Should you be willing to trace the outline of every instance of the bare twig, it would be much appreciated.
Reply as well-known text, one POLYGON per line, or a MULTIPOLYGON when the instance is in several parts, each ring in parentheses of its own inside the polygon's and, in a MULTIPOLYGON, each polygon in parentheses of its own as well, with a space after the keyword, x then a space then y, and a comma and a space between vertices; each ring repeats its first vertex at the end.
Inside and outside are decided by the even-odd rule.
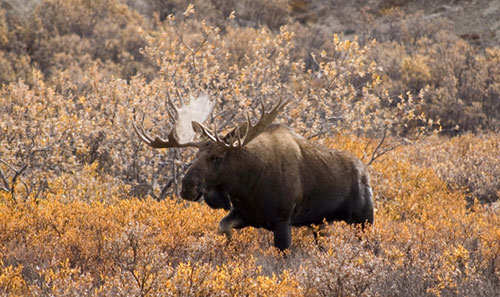
POLYGON ((0 184, 0 189, 1 189, 8 192, 9 191, 8 186, 8 182, 2 169, 0 167, 0 179, 1 179, 3 184, 0 184))
MULTIPOLYGON (((382 138, 381 138, 376 147, 373 151, 370 158, 369 162, 366 163, 367 166, 369 166, 376 160, 387 153, 394 150, 395 149, 400 146, 402 145, 400 144, 392 145, 384 147, 383 145, 386 140, 387 136, 388 128, 385 128, 384 131, 382 138)), ((372 140, 371 138, 369 142, 373 141, 372 140)), ((368 144, 365 148, 365 150, 368 146, 368 144)))
POLYGON ((373 150, 372 155, 370 160, 367 164, 368 167, 376 158, 380 157, 377 153, 377 152, 381 147, 385 141, 387 133, 388 128, 385 128, 383 134, 383 135, 376 148, 373 150))
MULTIPOLYGON (((5 174, 1 168, 0 169, 0 177, 2 181, 3 184, 0 184, 0 189, 10 193, 14 201, 17 201, 15 193, 15 188, 18 179, 22 174, 28 167, 29 166, 28 164, 24 164, 21 168, 15 168, 5 161, 0 159, 0 163, 1 162, 7 166, 14 172, 14 174, 11 180, 10 185, 5 174)), ((27 190, 28 190, 28 188, 24 182, 23 182, 27 190)))
POLYGON ((16 171, 16 169, 7 162, 2 159, 0 159, 0 162, 7 166, 8 167, 13 171, 16 171))
POLYGON ((369 140, 366 144, 363 150, 363 155, 361 159, 361 161, 363 161, 367 155, 366 153, 368 148, 371 144, 375 137, 373 134, 369 139, 369 140))
MULTIPOLYGON (((22 163, 21 167, 16 167, 10 164, 6 161, 0 158, 0 163, 4 164, 13 174, 13 175, 9 182, 8 178, 4 171, 0 167, 0 190, 2 190, 10 193, 14 201, 17 201, 16 194, 16 185, 20 182, 22 183, 25 189, 25 198, 26 200, 33 191, 33 186, 37 183, 30 182, 29 185, 25 181, 21 179, 22 174, 29 168, 47 168, 47 159, 45 159, 43 163, 35 164, 35 160, 34 156, 38 153, 42 153, 48 151, 53 148, 56 144, 61 143, 65 140, 64 139, 71 129, 67 129, 63 131, 59 139, 45 146, 40 147, 36 147, 34 139, 31 139, 31 146, 28 150, 27 156, 23 158, 24 162, 22 163)), ((40 188, 39 187, 37 197, 40 192, 40 188)), ((36 133, 40 133, 39 131, 36 133)))
POLYGON ((400 146, 402 145, 400 144, 392 146, 391 146, 386 149, 382 150, 373 157, 367 165, 368 166, 372 163, 377 159, 387 153, 395 149, 400 146))
POLYGON ((320 131, 307 137, 308 140, 311 139, 321 136, 327 133, 327 130, 324 130, 324 129, 320 131))
POLYGON ((14 200, 15 201, 16 201, 15 192, 15 187, 17 180, 24 171, 28 168, 28 164, 25 164, 17 171, 16 172, 12 179, 11 186, 11 194, 14 200))
POLYGON ((199 46, 195 49, 192 48, 184 39, 184 38, 183 34, 185 25, 183 21, 182 27, 181 25, 182 30, 180 33, 176 28, 174 31, 176 34, 180 41, 190 53, 191 54, 192 66, 193 70, 197 73, 199 72, 197 68, 196 67, 196 54, 200 51, 207 41, 208 39, 209 33, 205 32, 204 32, 202 41, 200 42, 199 46))

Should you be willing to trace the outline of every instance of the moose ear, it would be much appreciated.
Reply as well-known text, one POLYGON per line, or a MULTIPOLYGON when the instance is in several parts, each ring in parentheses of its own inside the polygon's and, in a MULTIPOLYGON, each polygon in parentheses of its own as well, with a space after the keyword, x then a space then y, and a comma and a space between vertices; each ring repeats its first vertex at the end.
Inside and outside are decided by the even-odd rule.
POLYGON ((192 127, 194 132, 203 135, 213 142, 217 142, 217 141, 216 137, 209 132, 208 128, 207 128, 198 122, 196 121, 191 121, 192 127))
POLYGON ((203 132, 202 126, 198 122, 194 121, 191 122, 193 130, 196 134, 202 134, 203 132))

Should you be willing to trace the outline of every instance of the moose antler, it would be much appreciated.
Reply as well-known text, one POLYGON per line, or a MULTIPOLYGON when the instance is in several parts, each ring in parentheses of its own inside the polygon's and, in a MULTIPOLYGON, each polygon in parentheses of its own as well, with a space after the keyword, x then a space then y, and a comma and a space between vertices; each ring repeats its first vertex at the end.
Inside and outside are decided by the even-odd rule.
POLYGON ((179 109, 171 100, 169 96, 167 96, 167 102, 174 112, 172 113, 167 109, 168 112, 174 123, 174 128, 169 133, 166 140, 156 135, 154 139, 146 133, 142 125, 137 126, 135 116, 133 116, 133 126, 136 133, 140 139, 153 148, 195 147, 199 147, 203 141, 193 142, 196 134, 191 125, 191 121, 199 121, 204 122, 212 112, 215 102, 210 100, 208 95, 204 94, 196 98, 190 96, 190 100, 189 104, 185 105, 182 103, 179 109))
POLYGON ((245 145, 255 138, 269 126, 276 117, 279 111, 285 107, 289 103, 289 99, 283 102, 283 98, 280 97, 280 99, 275 107, 269 112, 265 112, 265 104, 261 99, 261 116, 258 122, 254 125, 251 124, 250 117, 247 112, 247 123, 245 123, 246 130, 243 145, 245 145))
POLYGON ((201 131, 205 136, 227 149, 240 148, 244 146, 254 139, 268 127, 276 117, 278 113, 289 101, 288 99, 285 103, 281 97, 280 100, 272 110, 268 112, 265 111, 265 104, 261 99, 261 117, 255 125, 252 125, 249 114, 247 112, 247 121, 240 126, 239 124, 223 138, 218 135, 216 127, 214 123, 214 131, 212 131, 198 122, 193 121, 192 124, 194 129, 201 131))

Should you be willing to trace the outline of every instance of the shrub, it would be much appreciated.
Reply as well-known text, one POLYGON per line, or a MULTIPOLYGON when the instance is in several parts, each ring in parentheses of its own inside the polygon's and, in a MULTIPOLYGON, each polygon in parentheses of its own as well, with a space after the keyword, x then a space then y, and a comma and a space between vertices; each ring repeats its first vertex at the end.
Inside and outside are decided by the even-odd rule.
POLYGON ((422 110, 429 118, 439 119, 444 130, 453 133, 457 128, 462 131, 479 131, 483 129, 499 130, 497 119, 493 117, 492 113, 498 114, 497 89, 498 73, 490 67, 499 60, 495 49, 486 49, 482 51, 457 36, 449 24, 439 18, 422 20, 422 14, 406 15, 397 9, 391 10, 385 18, 391 20, 390 29, 384 29, 383 18, 372 26, 373 30, 370 34, 379 40, 379 44, 371 53, 372 57, 383 69, 381 86, 394 97, 409 90, 415 95, 426 89, 422 110))
MULTIPOLYGON (((405 158, 408 147, 401 147, 385 156, 384 162, 374 163, 372 168, 376 197, 376 220, 373 227, 364 232, 344 223, 335 223, 323 229, 316 242, 308 228, 293 229, 294 244, 284 255, 273 248, 270 231, 250 228, 236 231, 231 242, 216 233, 217 223, 225 213, 209 209, 205 204, 181 202, 169 199, 161 201, 132 199, 124 201, 118 194, 104 203, 99 201, 87 202, 77 196, 72 202, 54 184, 54 193, 43 200, 13 201, 8 193, 0 192, 0 253, 2 261, 0 287, 6 294, 53 295, 139 295, 143 296, 170 295, 255 295, 306 296, 331 294, 370 296, 390 293, 396 296, 433 296, 493 294, 498 291, 500 234, 498 214, 479 205, 467 210, 463 193, 449 188, 431 169, 410 164, 405 158)), ((360 146, 358 142, 346 138, 335 147, 360 146)))
POLYGON ((483 203, 490 203, 499 199, 500 185, 497 177, 500 172, 500 168, 497 161, 499 153, 499 138, 496 134, 477 136, 470 134, 466 134, 453 138, 450 140, 439 138, 429 138, 424 142, 407 151, 408 156, 414 162, 433 169, 434 171, 454 189, 464 189, 468 194, 468 199, 471 204, 476 198, 483 203))

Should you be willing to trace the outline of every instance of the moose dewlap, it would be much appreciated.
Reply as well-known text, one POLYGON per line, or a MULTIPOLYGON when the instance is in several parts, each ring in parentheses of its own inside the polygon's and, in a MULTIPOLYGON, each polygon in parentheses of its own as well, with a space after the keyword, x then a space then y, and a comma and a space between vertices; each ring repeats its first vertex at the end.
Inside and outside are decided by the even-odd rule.
MULTIPOLYGON (((175 127, 168 135, 166 140, 159 137, 152 138, 146 134, 142 126, 137 126, 134 120, 134 128, 139 138, 154 148, 191 147, 198 147, 198 153, 182 182, 181 198, 195 202, 203 198, 209 207, 230 210, 229 214, 222 219, 219 225, 219 231, 231 237, 232 228, 243 228, 249 226, 264 228, 273 232, 275 246, 282 250, 291 246, 291 226, 301 226, 339 220, 349 223, 363 225, 373 223, 373 204, 368 172, 360 160, 346 152, 332 150, 320 145, 311 143, 295 133, 288 127, 272 123, 279 111, 288 103, 281 100, 271 111, 267 112, 263 103, 261 117, 254 126, 248 117, 247 122, 239 124, 224 137, 218 135, 216 129, 212 131, 198 122, 190 119, 188 113, 179 111, 191 110, 188 104, 178 109, 172 102, 174 123, 190 121, 192 126, 191 138, 180 142, 175 127), (193 142, 196 133, 201 134, 201 140, 193 142)), ((203 95, 190 102, 209 107, 204 115, 197 115, 197 119, 206 119, 214 106, 207 95, 203 95), (207 100, 203 105, 199 100, 207 100)))

